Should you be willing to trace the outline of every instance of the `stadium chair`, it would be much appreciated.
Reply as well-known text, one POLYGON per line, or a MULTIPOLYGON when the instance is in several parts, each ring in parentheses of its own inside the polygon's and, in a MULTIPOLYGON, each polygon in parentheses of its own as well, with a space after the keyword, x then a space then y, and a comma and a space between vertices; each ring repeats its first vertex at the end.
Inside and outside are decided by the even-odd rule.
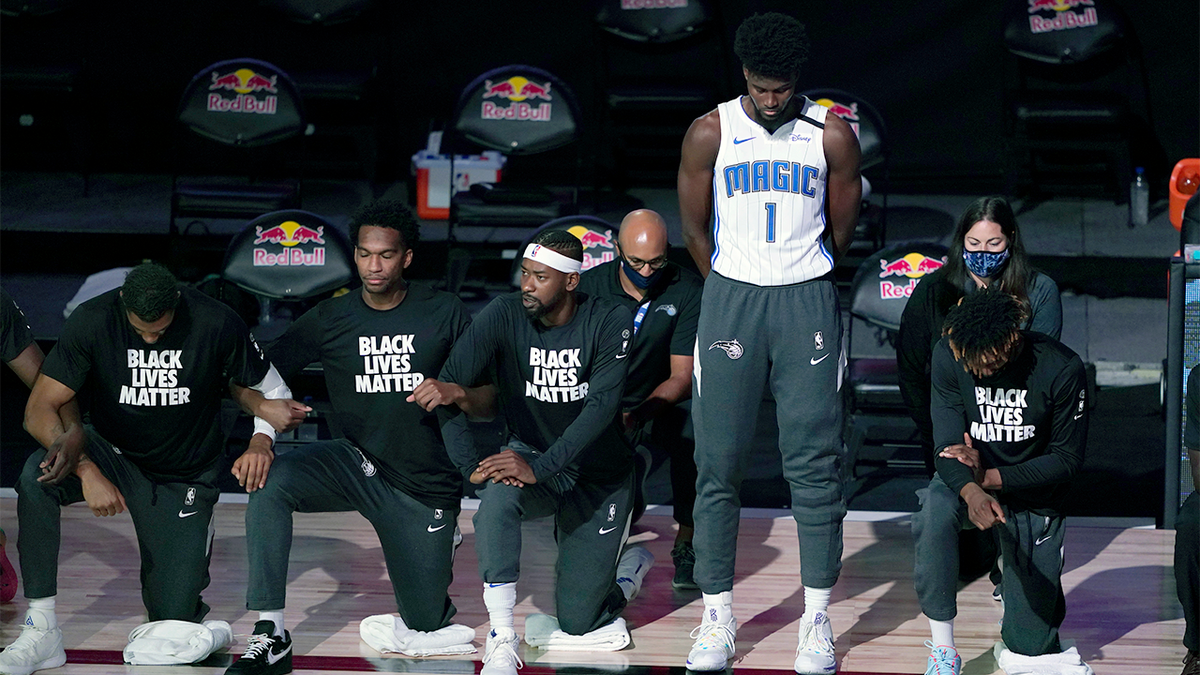
POLYGON ((1152 123, 1147 72, 1140 48, 1128 22, 1117 4, 1108 0, 1091 0, 1087 3, 1067 3, 1054 0, 1009 0, 1005 14, 1004 45, 1014 57, 1006 97, 1005 120, 1009 142, 1006 172, 1007 192, 1014 195, 1026 185, 1031 193, 1108 194, 1118 204, 1126 202, 1134 166, 1145 166, 1152 186, 1163 177, 1157 163, 1149 160, 1155 144, 1150 138, 1152 123), (1139 120, 1133 102, 1140 101, 1144 120, 1139 120))
POLYGON ((468 191, 455 192, 452 184, 448 232, 451 247, 447 289, 454 293, 460 289, 452 280, 466 278, 466 271, 458 269, 476 259, 511 259, 513 243, 525 239, 532 228, 577 211, 581 162, 580 148, 581 114, 573 92, 555 75, 533 66, 511 65, 485 72, 470 83, 462 92, 442 138, 442 152, 451 155, 450 177, 453 181, 455 156, 481 149, 498 151, 507 158, 503 182, 473 184, 468 191), (461 227, 491 228, 472 250, 461 245, 461 227), (537 154, 542 163, 528 160, 537 154))
POLYGON ((594 19, 598 30, 596 105, 603 135, 613 154, 612 182, 616 189, 650 184, 675 187, 682 141, 691 121, 715 108, 730 90, 728 52, 718 4, 707 0, 691 0, 686 3, 656 3, 652 0, 598 0, 594 19))
POLYGON ((17 21, 28 34, 24 39, 39 40, 39 49, 22 49, 0 66, 0 97, 5 102, 0 118, 5 139, 5 168, 27 165, 39 169, 58 167, 46 161, 61 162, 60 157, 69 155, 71 164, 83 177, 83 196, 89 196, 91 136, 84 92, 84 63, 82 57, 72 57, 73 47, 82 41, 66 10, 77 4, 76 0, 3 0, 0 4, 0 13, 9 21, 17 21), (53 53, 51 60, 38 57, 53 53), (58 43, 69 45, 68 49, 59 48, 58 43))
POLYGON ((853 280, 850 310, 851 324, 847 332, 847 353, 849 357, 844 386, 847 396, 847 446, 853 448, 846 469, 854 475, 856 465, 878 463, 893 468, 925 469, 916 439, 916 431, 900 393, 898 369, 894 349, 902 315, 908 299, 921 278, 944 264, 948 250, 945 246, 930 242, 909 242, 894 245, 869 256, 859 267, 853 280), (856 319, 873 329, 877 347, 890 346, 887 355, 855 358, 855 339, 863 339, 854 328, 856 319), (868 444, 880 448, 882 453, 872 451, 872 458, 860 458, 861 447, 868 444), (883 448, 912 450, 911 457, 904 457, 883 448))
POLYGON ((886 222, 889 175, 889 146, 885 124, 881 115, 872 105, 860 97, 840 89, 818 88, 802 92, 809 99, 826 107, 849 124, 858 137, 861 150, 860 170, 871 186, 870 194, 879 196, 878 203, 870 201, 865 188, 863 205, 851 249, 869 247, 866 253, 873 253, 886 245, 886 222))
POLYGON ((378 51, 381 38, 376 28, 382 24, 368 16, 376 3, 372 0, 259 0, 259 5, 287 22, 277 22, 268 35, 290 56, 278 58, 298 87, 303 99, 308 123, 308 153, 305 159, 306 175, 316 173, 340 175, 357 174, 371 181, 376 178, 378 141, 377 96, 378 51), (336 56, 342 67, 330 68, 327 64, 336 56), (295 44, 307 45, 303 50, 286 49, 295 44), (346 64, 347 55, 352 55, 353 63, 346 64))
POLYGON ((177 220, 183 218, 249 219, 267 213, 301 206, 300 178, 291 174, 303 153, 304 111, 299 92, 287 74, 269 63, 250 59, 235 59, 212 64, 194 77, 184 92, 178 112, 177 168, 173 177, 170 234, 178 234, 177 220))

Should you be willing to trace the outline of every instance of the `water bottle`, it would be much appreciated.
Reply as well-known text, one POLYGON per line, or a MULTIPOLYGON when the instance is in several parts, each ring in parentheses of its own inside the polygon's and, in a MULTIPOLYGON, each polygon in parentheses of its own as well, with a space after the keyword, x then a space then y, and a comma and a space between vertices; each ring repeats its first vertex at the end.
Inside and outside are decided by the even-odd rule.
POLYGON ((1135 176, 1130 188, 1130 227, 1145 226, 1148 222, 1149 192, 1148 183, 1144 175, 1144 167, 1136 167, 1135 176))

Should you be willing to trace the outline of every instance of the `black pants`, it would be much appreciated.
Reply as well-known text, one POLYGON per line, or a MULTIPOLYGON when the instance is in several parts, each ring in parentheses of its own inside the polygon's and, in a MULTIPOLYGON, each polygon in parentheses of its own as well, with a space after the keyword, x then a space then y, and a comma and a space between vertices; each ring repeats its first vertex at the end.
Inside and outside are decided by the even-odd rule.
POLYGON ((1184 646, 1190 651, 1200 653, 1200 628, 1197 615, 1200 610, 1200 493, 1192 492, 1181 507, 1176 526, 1176 537, 1174 555, 1174 569, 1178 597, 1183 607, 1185 622, 1184 646))
MULTIPOLYGON (((213 534, 213 508, 220 493, 215 483, 218 467, 213 466, 189 482, 160 483, 152 480, 88 425, 86 454, 123 495, 134 525, 140 551, 142 595, 149 621, 170 620, 200 622, 210 609, 200 598, 210 579, 208 570, 213 534)), ((80 479, 72 474, 56 486, 38 483, 45 451, 40 449, 29 457, 17 482, 19 531, 18 547, 25 597, 32 599, 56 596, 58 562, 61 534, 61 506, 84 501, 80 479)))
POLYGON ((459 508, 436 509, 429 507, 387 482, 374 465, 347 440, 337 440, 306 445, 279 455, 271 466, 265 487, 251 494, 246 515, 247 546, 250 570, 246 609, 263 611, 285 608, 288 566, 293 534, 292 513, 308 513, 358 511, 372 524, 380 541, 399 613, 409 628, 428 632, 447 626, 456 611, 447 591, 452 579, 453 542, 459 508))
MULTIPOLYGON (((632 475, 611 483, 596 483, 564 471, 538 483, 520 488, 498 483, 488 483, 479 492, 481 503, 474 519, 480 573, 485 583, 511 583, 518 582, 522 541, 521 521, 554 516, 558 554, 555 570, 556 613, 561 629, 568 634, 581 635, 608 624, 619 616, 626 603, 624 594, 616 583, 615 568, 630 524, 632 475)), ((511 440, 508 445, 518 452, 527 451, 529 446, 511 440)))
POLYGON ((663 451, 668 455, 672 490, 673 518, 680 526, 694 527, 693 511, 696 498, 696 484, 697 472, 695 460, 695 443, 693 438, 685 434, 687 424, 690 419, 690 406, 689 401, 663 409, 645 425, 633 433, 630 442, 633 447, 643 446, 649 449, 663 451))

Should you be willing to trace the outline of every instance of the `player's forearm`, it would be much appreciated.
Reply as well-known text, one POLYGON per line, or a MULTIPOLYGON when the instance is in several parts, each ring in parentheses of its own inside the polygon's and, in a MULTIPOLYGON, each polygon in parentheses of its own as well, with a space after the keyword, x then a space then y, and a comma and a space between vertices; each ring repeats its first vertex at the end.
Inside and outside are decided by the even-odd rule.
POLYGON ((617 390, 600 393, 589 393, 583 408, 575 420, 569 425, 560 438, 530 464, 538 481, 557 473, 570 464, 582 450, 595 441, 613 422, 619 409, 620 399, 617 390))
POLYGON ((481 419, 490 419, 495 417, 496 411, 496 389, 494 385, 489 384, 477 387, 461 387, 462 395, 455 400, 459 408, 472 418, 481 419))
POLYGON ((60 412, 61 408, 56 408, 50 405, 36 401, 32 397, 25 411, 24 426, 25 430, 44 448, 48 448, 74 423, 78 423, 78 411, 77 406, 72 406, 67 412, 68 419, 64 420, 60 412), (74 420, 70 419, 72 409, 74 413, 74 420))
POLYGON ((705 224, 696 222, 689 222, 690 219, 685 218, 682 230, 685 246, 700 272, 701 276, 706 278, 711 268, 711 259, 713 248, 713 244, 709 237, 705 224))
POLYGON ((662 409, 691 398, 691 381, 690 374, 685 378, 670 378, 659 384, 644 401, 633 410, 634 416, 639 422, 651 419, 662 409))
POLYGON ((1004 490, 1025 490, 1062 484, 1071 480, 1083 463, 1083 453, 1068 450, 1064 447, 1051 446, 1050 452, 1015 465, 998 467, 1004 490))

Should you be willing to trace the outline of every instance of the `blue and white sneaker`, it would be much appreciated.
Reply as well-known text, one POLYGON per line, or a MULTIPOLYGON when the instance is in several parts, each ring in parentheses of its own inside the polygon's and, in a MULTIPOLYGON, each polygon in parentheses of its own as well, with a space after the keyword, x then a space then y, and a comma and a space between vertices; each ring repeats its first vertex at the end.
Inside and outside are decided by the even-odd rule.
POLYGON ((962 659, 954 648, 946 646, 934 646, 932 642, 926 640, 925 645, 931 649, 931 653, 928 659, 925 675, 961 675, 962 659))

